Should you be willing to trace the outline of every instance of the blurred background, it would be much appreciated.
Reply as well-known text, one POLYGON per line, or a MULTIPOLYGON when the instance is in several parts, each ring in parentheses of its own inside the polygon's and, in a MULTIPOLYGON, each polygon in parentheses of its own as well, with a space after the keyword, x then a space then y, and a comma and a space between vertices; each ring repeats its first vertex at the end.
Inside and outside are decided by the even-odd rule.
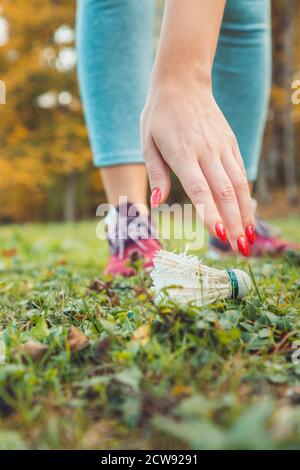
MULTIPOLYGON (((97 170, 93 169, 90 151, 79 98, 76 71, 75 33, 74 29, 76 0, 54 0, 0 0, 0 79, 6 85, 6 104, 0 104, 0 222, 4 223, 33 221, 78 220, 93 217, 97 206, 105 199, 97 170)), ((256 194, 266 215, 285 215, 289 213, 299 213, 298 189, 300 177, 299 171, 300 151, 300 94, 300 2, 296 0, 272 0, 273 32, 273 87, 258 180, 256 186, 256 194)), ((155 30, 156 44, 159 32, 163 1, 157 0, 157 10, 155 30)), ((172 198, 177 201, 184 196, 176 180, 172 198)))

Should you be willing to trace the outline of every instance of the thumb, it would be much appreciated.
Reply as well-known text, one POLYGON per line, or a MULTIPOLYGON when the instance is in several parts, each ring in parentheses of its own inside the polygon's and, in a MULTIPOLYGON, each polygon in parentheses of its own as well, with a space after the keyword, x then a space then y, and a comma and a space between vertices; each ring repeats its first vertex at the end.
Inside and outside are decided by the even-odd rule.
POLYGON ((169 194, 171 185, 170 180, 170 176, 169 169, 167 165, 159 151, 156 146, 152 141, 144 155, 151 191, 151 197, 150 201, 153 208, 158 206, 164 202, 167 198, 169 194))

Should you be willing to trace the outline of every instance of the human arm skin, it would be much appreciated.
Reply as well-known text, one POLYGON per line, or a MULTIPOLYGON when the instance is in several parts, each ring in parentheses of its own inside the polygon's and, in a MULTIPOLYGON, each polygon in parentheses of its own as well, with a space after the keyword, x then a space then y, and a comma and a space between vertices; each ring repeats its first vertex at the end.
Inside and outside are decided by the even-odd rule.
POLYGON ((152 190, 159 188, 161 195, 161 204, 167 198, 170 188, 169 167, 178 176, 186 192, 194 205, 204 204, 204 222, 211 235, 216 235, 216 224, 223 224, 233 249, 247 253, 247 242, 245 236, 245 230, 254 223, 251 199, 244 166, 235 136, 213 96, 212 87, 212 67, 226 1, 222 0, 167 0, 165 10, 159 46, 152 73, 147 102, 141 117, 141 138, 144 157, 152 190))

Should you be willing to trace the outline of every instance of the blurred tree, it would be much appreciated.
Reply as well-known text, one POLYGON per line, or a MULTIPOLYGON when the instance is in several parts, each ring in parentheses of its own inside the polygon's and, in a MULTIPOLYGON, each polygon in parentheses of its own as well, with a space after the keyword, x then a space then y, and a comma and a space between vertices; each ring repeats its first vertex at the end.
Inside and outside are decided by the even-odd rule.
POLYGON ((74 28, 75 2, 70 0, 62 2, 55 0, 31 0, 27 2, 20 0, 1 0, 2 13, 8 24, 8 39, 0 49, 0 78, 5 81, 7 89, 7 103, 0 108, 2 114, 0 133, 1 150, 0 167, 0 217, 15 220, 23 220, 47 217, 53 186, 61 193, 64 218, 70 220, 75 218, 78 201, 76 187, 81 174, 89 178, 91 170, 91 160, 86 133, 79 101, 75 68, 76 58, 74 46, 74 28))
MULTIPOLYGON (((295 152, 295 139, 294 124, 292 120, 292 108, 293 106, 290 95, 285 108, 285 115, 283 135, 285 178, 289 200, 292 204, 296 204, 298 200, 295 152)), ((290 90, 290 94, 291 96, 291 84, 293 77, 295 62, 295 24, 296 4, 295 0, 285 0, 285 27, 284 44, 283 46, 285 59, 283 69, 283 73, 284 77, 283 82, 285 90, 290 90)))
POLYGON ((273 83, 268 124, 266 130, 261 162, 257 187, 259 197, 266 202, 272 202, 270 188, 276 186, 285 186, 289 201, 293 204, 298 204, 298 193, 297 188, 299 180, 299 173, 297 173, 299 165, 299 147, 300 143, 298 130, 300 121, 299 105, 293 104, 291 99, 293 91, 292 85, 295 78, 300 76, 300 49, 299 45, 300 19, 300 2, 293 0, 272 0, 272 26, 273 48, 273 83))

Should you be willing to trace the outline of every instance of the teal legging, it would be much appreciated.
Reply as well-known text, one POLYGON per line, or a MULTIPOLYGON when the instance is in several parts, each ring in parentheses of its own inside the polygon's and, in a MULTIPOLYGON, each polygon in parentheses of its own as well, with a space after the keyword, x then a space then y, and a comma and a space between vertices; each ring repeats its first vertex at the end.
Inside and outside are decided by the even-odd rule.
MULTIPOLYGON (((79 82, 95 165, 100 167, 123 164, 144 162, 140 150, 139 127, 139 118, 145 102, 153 55, 153 34, 154 0, 78 0, 77 9, 77 38, 79 82)), ((270 0, 227 0, 213 71, 213 86, 215 98, 237 137, 246 168, 248 178, 251 182, 256 179, 262 140, 268 105, 271 74, 270 7, 270 0)))

